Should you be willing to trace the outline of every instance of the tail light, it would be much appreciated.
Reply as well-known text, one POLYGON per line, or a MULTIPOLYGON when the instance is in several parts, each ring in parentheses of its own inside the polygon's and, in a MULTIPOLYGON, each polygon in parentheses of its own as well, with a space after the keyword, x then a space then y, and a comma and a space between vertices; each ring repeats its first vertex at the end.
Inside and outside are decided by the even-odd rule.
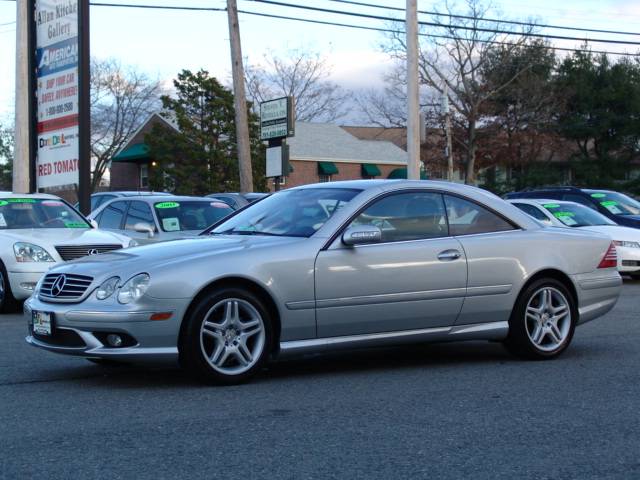
POLYGON ((604 268, 613 268, 617 267, 617 253, 616 248, 614 243, 612 242, 609 247, 603 258, 598 266, 599 269, 604 268))

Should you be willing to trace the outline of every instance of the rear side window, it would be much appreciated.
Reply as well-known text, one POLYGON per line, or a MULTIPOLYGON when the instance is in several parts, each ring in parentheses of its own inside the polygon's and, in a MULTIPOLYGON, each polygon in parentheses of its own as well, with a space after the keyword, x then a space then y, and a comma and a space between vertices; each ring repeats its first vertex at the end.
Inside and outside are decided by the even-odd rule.
POLYGON ((127 205, 127 201, 116 201, 106 207, 100 215, 98 219, 99 228, 114 229, 121 229, 122 224, 127 205))
POLYGON ((455 236, 506 231, 513 230, 513 226, 499 216, 485 208, 473 202, 457 197, 448 195, 444 195, 449 224, 450 234, 455 236))
POLYGON ((521 203, 514 203, 514 207, 515 206, 527 214, 536 219, 542 221, 549 221, 549 218, 539 209, 533 205, 521 203))
POLYGON ((125 230, 135 230, 134 226, 138 223, 145 223, 151 226, 156 231, 154 218, 150 207, 146 202, 138 201, 132 201, 130 204, 126 219, 125 226, 125 230))

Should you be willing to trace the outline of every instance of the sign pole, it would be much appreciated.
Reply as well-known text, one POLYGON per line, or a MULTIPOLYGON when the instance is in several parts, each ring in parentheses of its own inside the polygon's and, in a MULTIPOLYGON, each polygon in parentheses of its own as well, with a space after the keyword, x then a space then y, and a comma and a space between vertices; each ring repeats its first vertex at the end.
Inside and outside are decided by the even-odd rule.
POLYGON ((90 147, 91 127, 90 104, 90 21, 89 0, 78 0, 78 82, 78 118, 79 122, 78 183, 78 198, 80 211, 87 216, 91 210, 90 200, 91 190, 91 152, 90 147))

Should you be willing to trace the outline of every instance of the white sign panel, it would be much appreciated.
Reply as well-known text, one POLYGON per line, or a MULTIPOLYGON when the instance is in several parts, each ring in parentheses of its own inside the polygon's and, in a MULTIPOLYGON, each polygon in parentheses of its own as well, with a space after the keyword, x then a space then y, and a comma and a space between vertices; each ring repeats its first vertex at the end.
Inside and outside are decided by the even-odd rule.
POLYGON ((78 171, 79 143, 78 124, 79 99, 78 92, 78 0, 36 0, 35 20, 36 24, 37 127, 38 135, 38 143, 36 172, 38 188, 75 184, 79 182, 78 171))
POLYGON ((282 168, 283 164, 282 159, 282 147, 271 147, 266 149, 266 177, 278 177, 283 176, 282 168))

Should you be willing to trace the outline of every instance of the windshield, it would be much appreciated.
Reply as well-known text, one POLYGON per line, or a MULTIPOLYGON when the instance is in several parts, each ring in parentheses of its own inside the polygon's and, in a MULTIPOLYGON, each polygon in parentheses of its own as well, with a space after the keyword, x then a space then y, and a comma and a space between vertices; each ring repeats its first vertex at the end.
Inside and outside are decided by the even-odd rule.
POLYGON ((225 203, 218 200, 209 199, 205 201, 175 201, 155 202, 154 207, 161 227, 164 232, 203 230, 209 226, 233 212, 234 210, 225 203))
POLYGON ((312 235, 339 209, 348 203, 360 191, 352 189, 324 188, 308 188, 282 191, 250 206, 214 229, 210 234, 267 235, 307 237, 312 235))
POLYGON ((618 215, 640 215, 640 202, 637 201, 623 194, 615 192, 599 191, 593 191, 587 191, 595 202, 608 210, 611 214, 618 215))
POLYGON ((571 227, 577 227, 601 225, 615 225, 615 223, 603 215, 583 205, 570 203, 547 203, 542 206, 551 213, 561 222, 565 225, 571 227))
POLYGON ((0 229, 26 229, 49 228, 80 228, 87 229, 92 227, 79 214, 63 201, 54 199, 28 198, 0 198, 0 229))

